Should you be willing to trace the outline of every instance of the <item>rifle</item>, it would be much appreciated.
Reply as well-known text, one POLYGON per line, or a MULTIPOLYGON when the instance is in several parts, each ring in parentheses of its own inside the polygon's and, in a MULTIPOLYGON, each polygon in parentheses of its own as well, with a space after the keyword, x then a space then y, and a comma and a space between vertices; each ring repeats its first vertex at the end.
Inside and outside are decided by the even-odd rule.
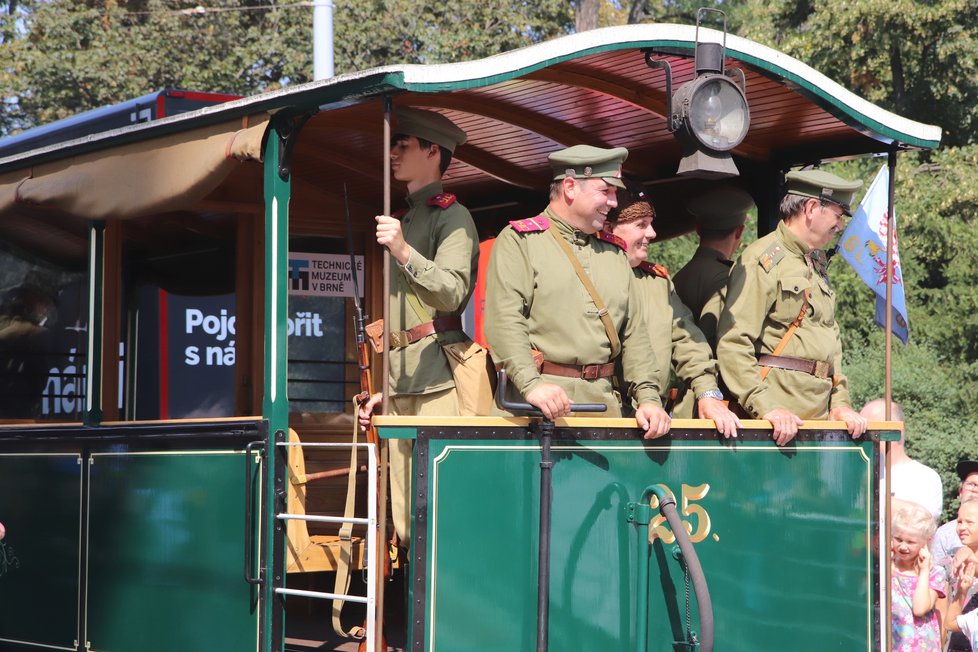
MULTIPOLYGON (((370 352, 368 347, 365 327, 367 320, 360 301, 357 274, 356 258, 354 254, 352 228, 347 187, 344 182, 343 190, 347 243, 350 258, 354 306, 354 330, 357 349, 361 391, 353 398, 356 413, 361 405, 370 400, 374 393, 370 367, 370 352)), ((377 540, 375 557, 367 562, 377 567, 378 585, 376 595, 376 611, 383 614, 383 585, 391 574, 390 556, 384 552, 385 538, 383 534, 386 521, 386 493, 385 489, 386 477, 384 473, 385 463, 380 447, 380 440, 375 426, 371 424, 366 430, 367 441, 377 447, 381 468, 378 478, 377 540)), ((341 635, 362 638, 358 650, 366 650, 365 632, 367 623, 361 628, 354 628, 348 632, 343 629, 339 617, 343 602, 334 600, 333 611, 333 628, 341 635)), ((343 549, 339 557, 346 558, 345 573, 337 572, 335 594, 346 593, 349 585, 349 551, 343 549)), ((350 482, 348 487, 347 510, 352 514, 351 493, 355 485, 354 479, 358 467, 355 446, 349 470, 350 482)), ((340 534, 341 541, 349 542, 350 525, 344 525, 340 534)), ((382 651, 388 649, 381 627, 377 627, 380 631, 379 647, 382 651)), ((360 428, 355 414, 354 428, 360 428)))

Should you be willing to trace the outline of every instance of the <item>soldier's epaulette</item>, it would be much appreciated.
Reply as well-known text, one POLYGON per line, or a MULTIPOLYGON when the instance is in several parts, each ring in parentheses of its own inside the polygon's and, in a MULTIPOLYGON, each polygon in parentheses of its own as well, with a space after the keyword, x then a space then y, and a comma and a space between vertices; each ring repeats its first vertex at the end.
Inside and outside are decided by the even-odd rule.
POLYGON ((664 278, 669 279, 669 274, 667 268, 664 266, 659 264, 655 264, 648 261, 643 261, 638 266, 639 268, 648 273, 664 278))
POLYGON ((624 240, 612 233, 603 230, 598 232, 594 235, 600 240, 612 244, 627 252, 627 244, 624 240))
POLYGON ((515 231, 520 233, 539 232, 545 232, 550 226, 549 221, 544 215, 520 220, 510 221, 509 223, 515 231))
POLYGON ((775 241, 762 253, 758 260, 759 263, 764 270, 768 272, 780 262, 784 258, 785 254, 784 250, 780 243, 775 241))
POLYGON ((443 209, 446 209, 457 201, 457 199, 455 195, 451 193, 439 193, 428 199, 426 203, 430 206, 437 206, 443 209))

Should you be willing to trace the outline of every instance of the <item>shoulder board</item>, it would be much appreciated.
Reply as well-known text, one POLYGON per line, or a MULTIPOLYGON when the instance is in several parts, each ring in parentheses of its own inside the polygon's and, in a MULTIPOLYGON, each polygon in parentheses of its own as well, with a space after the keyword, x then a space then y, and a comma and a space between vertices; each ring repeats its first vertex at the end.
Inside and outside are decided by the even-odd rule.
POLYGON ((508 222, 516 232, 522 233, 546 231, 550 225, 548 219, 542 215, 535 217, 512 221, 508 222))
POLYGON ((644 261, 637 266, 647 273, 658 276, 662 278, 669 278, 669 274, 667 268, 664 266, 659 264, 655 264, 648 261, 644 261))
POLYGON ((778 264, 785 256, 785 252, 780 242, 775 241, 764 250, 759 258, 758 262, 767 273, 778 264))
POLYGON ((399 219, 403 217, 408 211, 408 208, 403 208, 394 212, 392 215, 395 219, 399 219))
POLYGON ((595 233, 595 235, 599 240, 613 244, 624 251, 627 251, 627 243, 619 237, 611 233, 602 230, 595 233))
POLYGON ((428 199, 426 203, 430 206, 437 206, 443 209, 446 209, 457 201, 456 195, 449 193, 439 193, 428 199))

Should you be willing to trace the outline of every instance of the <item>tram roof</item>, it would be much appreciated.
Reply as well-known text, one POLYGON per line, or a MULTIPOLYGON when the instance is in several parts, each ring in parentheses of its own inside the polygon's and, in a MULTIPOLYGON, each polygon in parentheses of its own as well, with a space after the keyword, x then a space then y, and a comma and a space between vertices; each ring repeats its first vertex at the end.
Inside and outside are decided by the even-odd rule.
MULTIPOLYGON (((342 185, 346 182, 354 205, 372 214, 377 213, 386 148, 382 127, 384 97, 391 97, 395 106, 410 106, 441 111, 467 132, 469 142, 459 147, 445 178, 446 186, 460 197, 477 217, 511 218, 542 207, 550 173, 546 154, 577 143, 630 148, 624 172, 651 184, 698 183, 674 178, 682 147, 667 129, 665 75, 645 64, 645 52, 671 63, 674 90, 694 77, 695 26, 646 24, 605 28, 572 35, 479 60, 452 64, 387 66, 285 88, 159 120, 92 135, 0 159, 0 215, 34 201, 89 220, 147 216, 147 211, 207 214, 262 208, 260 173, 236 171, 233 166, 211 166, 207 183, 188 182, 195 192, 175 188, 170 202, 134 206, 130 214, 116 202, 110 210, 91 198, 59 199, 58 193, 32 193, 21 181, 40 184, 49 169, 62 175, 71 166, 94 165, 118 154, 162 149, 197 139, 195 134, 224 135, 219 147, 230 152, 232 135, 250 126, 249 143, 237 155, 244 160, 261 158, 255 138, 264 133, 269 114, 318 111, 302 128, 293 153, 293 212, 301 221, 303 213, 342 208, 342 185)), ((744 177, 759 169, 780 169, 817 161, 898 150, 935 148, 940 144, 941 129, 893 114, 859 97, 798 60, 747 39, 726 36, 726 66, 743 70, 752 123, 746 139, 732 152, 744 177)), ((136 177, 151 185, 180 163, 180 156, 133 158, 122 183, 132 186, 136 177)), ((692 228, 682 209, 671 222, 657 202, 660 234, 669 237, 692 228)), ((72 193, 105 195, 113 190, 102 182, 93 187, 69 182, 72 193)), ((701 27, 701 41, 720 41, 724 35, 701 27)))

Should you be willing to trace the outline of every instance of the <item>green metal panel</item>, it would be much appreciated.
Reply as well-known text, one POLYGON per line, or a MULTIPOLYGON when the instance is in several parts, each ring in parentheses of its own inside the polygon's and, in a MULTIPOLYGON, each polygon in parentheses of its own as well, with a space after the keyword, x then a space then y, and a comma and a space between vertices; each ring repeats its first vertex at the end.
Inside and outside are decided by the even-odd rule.
POLYGON ((93 454, 90 474, 87 638, 92 650, 99 652, 144 652, 254 650, 258 647, 257 592, 244 581, 243 456, 241 452, 200 452, 93 454))
POLYGON ((0 458, 0 475, 7 490, 0 498, 0 517, 7 529, 6 538, 0 542, 0 642, 20 641, 53 649, 76 650, 78 637, 79 598, 81 495, 80 456, 73 454, 2 454, 0 458))
MULTIPOLYGON (((672 554, 674 545, 657 540, 652 549, 649 595, 649 645, 636 649, 640 617, 636 610, 638 559, 647 549, 647 530, 627 521, 628 503, 639 500, 645 486, 662 483, 674 493, 690 527, 710 585, 716 620, 717 650, 872 650, 878 627, 875 617, 877 559, 871 548, 875 531, 873 445, 833 436, 827 441, 803 441, 783 450, 760 438, 727 446, 712 438, 695 441, 670 440, 647 446, 639 441, 554 441, 550 643, 553 650, 673 650, 686 629, 684 574, 672 554)), ((535 641, 539 479, 539 448, 535 442, 480 439, 450 440, 446 433, 433 433, 425 451, 422 428, 420 458, 424 465, 417 526, 426 534, 425 613, 423 643, 412 650, 532 650, 535 641)), ((695 600, 691 598, 692 630, 699 630, 695 600)))

